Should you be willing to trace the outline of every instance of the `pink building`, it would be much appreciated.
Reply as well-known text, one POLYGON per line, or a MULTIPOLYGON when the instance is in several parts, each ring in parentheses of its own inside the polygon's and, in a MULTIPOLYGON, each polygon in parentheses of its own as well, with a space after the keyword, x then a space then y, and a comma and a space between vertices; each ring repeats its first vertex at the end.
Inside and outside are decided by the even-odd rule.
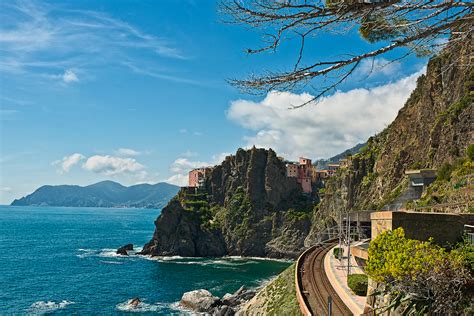
POLYGON ((201 187, 204 185, 204 181, 206 176, 209 172, 211 168, 197 168, 199 169, 194 169, 189 172, 188 177, 188 186, 191 187, 201 187))
POLYGON ((295 163, 289 163, 286 165, 287 173, 287 177, 297 177, 298 175, 298 165, 295 163))
POLYGON ((313 167, 310 159, 304 158, 300 158, 298 163, 289 163, 286 165, 287 171, 287 177, 293 177, 297 178, 297 182, 301 184, 303 192, 308 193, 312 193, 312 179, 313 167))
POLYGON ((299 160, 298 171, 298 181, 301 185, 304 193, 311 193, 312 191, 312 172, 313 168, 311 160, 306 158, 300 158, 299 160))

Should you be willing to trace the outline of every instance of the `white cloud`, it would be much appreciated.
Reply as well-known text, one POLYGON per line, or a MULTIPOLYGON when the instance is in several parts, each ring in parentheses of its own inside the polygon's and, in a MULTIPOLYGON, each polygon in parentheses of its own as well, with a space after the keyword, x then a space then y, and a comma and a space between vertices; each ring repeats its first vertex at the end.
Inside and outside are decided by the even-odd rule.
POLYGON ((65 83, 78 82, 79 80, 76 74, 71 70, 66 70, 62 76, 62 79, 65 83))
POLYGON ((10 187, 0 187, 0 191, 5 193, 9 193, 12 192, 12 188, 10 187))
POLYGON ((180 173, 187 172, 195 168, 210 166, 210 163, 206 162, 196 161, 190 161, 189 159, 185 158, 177 158, 173 163, 170 168, 171 171, 175 173, 180 173))
POLYGON ((69 172, 72 167, 77 164, 83 159, 85 158, 85 156, 79 153, 75 153, 68 156, 63 157, 62 160, 57 160, 52 163, 52 165, 59 165, 61 169, 58 169, 58 173, 62 174, 65 173, 69 172))
POLYGON ((253 133, 245 138, 248 147, 255 146, 275 149, 278 154, 290 159, 295 159, 302 155, 314 158, 327 157, 337 154, 361 142, 378 132, 382 131, 395 117, 416 85, 416 79, 421 73, 417 73, 394 82, 369 89, 355 89, 345 92, 338 92, 322 99, 317 103, 311 103, 300 109, 289 110, 289 106, 301 104, 312 99, 311 95, 307 93, 297 94, 286 92, 271 92, 260 102, 245 100, 238 100, 231 102, 227 115, 229 119, 239 124, 253 133))
POLYGON ((170 183, 181 186, 185 186, 188 185, 188 172, 196 168, 212 166, 219 164, 230 154, 226 153, 220 153, 222 154, 213 155, 210 162, 198 161, 193 161, 186 158, 178 158, 174 161, 170 167, 170 171, 174 174, 164 181, 170 183))
MULTIPOLYGON (((130 69, 131 64, 135 68, 131 71, 143 71, 145 75, 163 79, 195 84, 192 80, 173 76, 170 68, 159 64, 160 59, 188 59, 179 48, 178 49, 173 41, 156 34, 146 33, 138 28, 122 20, 97 11, 76 9, 53 3, 48 3, 25 0, 16 2, 12 1, 0 1, 0 9, 2 22, 0 26, 0 45, 2 49, 2 59, 0 63, 0 70, 14 74, 35 74, 47 78, 54 78, 59 70, 77 68, 85 65, 89 68, 112 64, 120 65, 130 69), (140 56, 151 54, 151 58, 130 59, 130 52, 141 51, 140 56), (123 64, 124 60, 130 64, 123 64)), ((78 81, 77 73, 70 70, 66 70, 60 79, 67 83, 78 81)))
POLYGON ((118 155, 129 157, 132 157, 141 155, 141 152, 137 151, 133 149, 127 148, 120 148, 116 151, 118 155))
POLYGON ((94 155, 96 156, 89 157, 83 165, 82 167, 86 170, 105 175, 110 176, 114 176, 122 174, 134 174, 138 176, 136 177, 142 178, 146 177, 145 166, 139 163, 133 158, 124 158, 111 156, 107 155, 103 156, 99 155, 94 155))
POLYGON ((163 181, 165 182, 179 186, 183 187, 188 185, 188 175, 186 174, 175 174, 168 178, 163 181))

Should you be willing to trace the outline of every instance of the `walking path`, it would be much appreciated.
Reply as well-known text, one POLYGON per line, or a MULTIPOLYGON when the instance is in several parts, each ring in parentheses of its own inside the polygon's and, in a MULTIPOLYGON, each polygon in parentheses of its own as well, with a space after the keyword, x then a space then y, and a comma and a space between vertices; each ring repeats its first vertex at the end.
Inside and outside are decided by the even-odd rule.
MULTIPOLYGON (((347 285, 347 252, 345 252, 341 260, 338 260, 333 254, 334 246, 327 253, 324 259, 324 269, 328 279, 332 287, 340 298, 343 300, 346 305, 354 315, 359 315, 363 314, 366 301, 366 297, 355 295, 347 285)), ((358 266, 353 256, 351 256, 350 265, 351 265, 350 272, 351 274, 360 273, 364 273, 362 269, 358 266)))

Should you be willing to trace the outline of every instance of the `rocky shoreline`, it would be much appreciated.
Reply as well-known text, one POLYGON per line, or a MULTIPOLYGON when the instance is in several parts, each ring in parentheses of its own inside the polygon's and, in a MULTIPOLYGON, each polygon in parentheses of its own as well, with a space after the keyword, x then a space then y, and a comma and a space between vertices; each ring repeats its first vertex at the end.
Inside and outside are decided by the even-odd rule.
POLYGON ((215 296, 209 291, 204 289, 200 289, 184 293, 179 303, 181 307, 182 307, 193 312, 222 316, 228 316, 237 315, 241 307, 256 295, 257 291, 247 289, 243 286, 233 294, 227 293, 221 298, 215 296))

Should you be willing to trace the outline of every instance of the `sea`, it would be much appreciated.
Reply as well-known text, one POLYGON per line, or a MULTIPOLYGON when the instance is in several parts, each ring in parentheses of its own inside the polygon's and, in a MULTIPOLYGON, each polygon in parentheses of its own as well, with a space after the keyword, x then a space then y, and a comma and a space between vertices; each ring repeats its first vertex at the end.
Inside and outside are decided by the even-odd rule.
POLYGON ((115 253, 116 248, 132 242, 138 251, 152 236, 154 229, 154 221, 161 211, 156 209, 139 209, 28 207, 0 206, 0 315, 31 315, 74 314, 78 315, 147 314, 181 315, 190 313, 177 304, 184 292, 204 288, 219 296, 235 291, 243 285, 249 288, 257 287, 267 282, 290 265, 291 262, 239 257, 217 258, 148 257, 136 255, 120 256, 115 253), (142 301, 136 309, 130 309, 127 303, 132 298, 138 298, 142 301))

